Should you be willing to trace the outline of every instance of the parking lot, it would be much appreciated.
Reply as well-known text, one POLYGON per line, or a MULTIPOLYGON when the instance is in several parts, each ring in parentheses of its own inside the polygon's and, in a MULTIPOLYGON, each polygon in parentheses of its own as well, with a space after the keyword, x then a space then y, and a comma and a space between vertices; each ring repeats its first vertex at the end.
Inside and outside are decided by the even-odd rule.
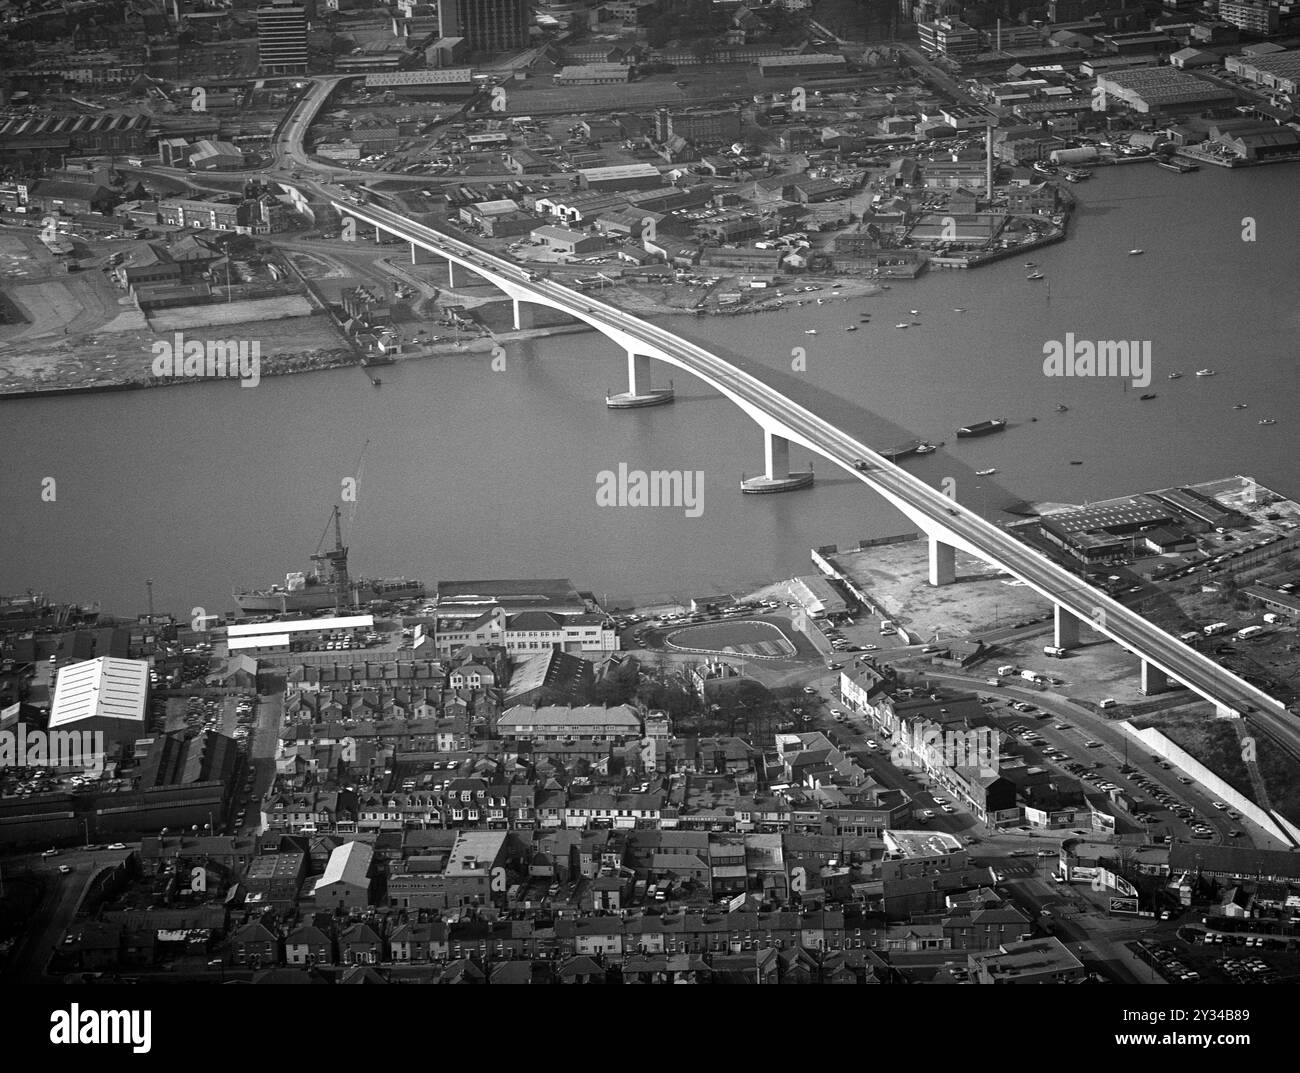
POLYGON ((1294 982, 1300 963, 1300 954, 1260 945, 1247 946, 1244 938, 1231 941, 1234 937, 1214 936, 1229 942, 1199 943, 1136 941, 1127 945, 1156 974, 1168 982, 1176 984, 1261 984, 1294 982))

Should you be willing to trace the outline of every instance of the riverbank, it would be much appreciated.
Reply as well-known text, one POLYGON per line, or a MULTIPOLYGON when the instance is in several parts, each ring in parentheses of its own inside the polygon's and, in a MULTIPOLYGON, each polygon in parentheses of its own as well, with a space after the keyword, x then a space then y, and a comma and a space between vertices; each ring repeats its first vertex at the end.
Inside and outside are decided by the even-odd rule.
MULTIPOLYGON (((119 333, 102 332, 57 342, 46 355, 27 355, 8 364, 0 357, 0 400, 49 397, 205 383, 231 377, 191 376, 158 378, 152 374, 153 346, 159 335, 138 329, 119 333)), ((687 316, 730 316, 776 312, 787 308, 880 295, 885 288, 870 280, 814 276, 791 278, 778 287, 729 290, 739 279, 726 276, 691 296, 685 286, 614 283, 600 297, 632 314, 644 317, 687 316)), ((248 325, 222 325, 222 337, 258 339, 261 353, 260 379, 364 365, 363 355, 320 321, 320 316, 248 325), (304 349, 288 350, 292 344, 304 349)), ((480 310, 485 333, 461 340, 440 336, 424 343, 407 343, 408 349, 388 355, 394 363, 466 353, 489 353, 499 345, 593 330, 582 321, 515 330, 494 327, 503 317, 489 316, 486 308, 480 310)), ((468 308, 509 305, 495 300, 450 293, 468 308)))
MULTIPOLYGON (((150 368, 153 354, 143 349, 137 362, 114 377, 94 376, 78 377, 68 370, 69 362, 60 363, 56 370, 63 370, 64 382, 51 383, 48 377, 37 382, 41 385, 10 390, 0 389, 0 401, 52 397, 194 385, 233 378, 209 376, 154 377, 150 368)), ((419 347, 408 352, 389 355, 393 363, 468 353, 489 353, 498 345, 590 330, 586 324, 573 324, 484 335, 458 342, 439 342, 419 347)), ((261 358, 260 379, 331 370, 348 367, 369 368, 357 352, 345 345, 327 350, 287 354, 277 353, 261 358)), ((97 366, 77 367, 84 374, 101 372, 97 366)))

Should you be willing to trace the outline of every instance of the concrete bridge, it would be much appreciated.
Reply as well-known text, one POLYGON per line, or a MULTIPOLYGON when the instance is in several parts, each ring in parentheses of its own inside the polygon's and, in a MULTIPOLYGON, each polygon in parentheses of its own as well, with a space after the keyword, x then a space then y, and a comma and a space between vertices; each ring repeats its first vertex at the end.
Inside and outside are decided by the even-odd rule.
POLYGON ((829 460, 887 500, 926 534, 929 542, 929 582, 936 586, 955 581, 955 551, 961 550, 1010 573, 1054 605, 1056 645, 1067 649, 1078 645, 1083 625, 1119 643, 1139 658, 1143 692, 1156 694, 1174 680, 1213 703, 1221 714, 1241 713, 1294 749, 1300 746, 1300 725, 1282 704, 1026 545, 759 380, 693 343, 601 301, 380 207, 333 201, 333 209, 348 216, 409 242, 413 260, 434 255, 489 280, 512 300, 516 327, 523 327, 524 307, 530 303, 558 309, 592 326, 612 341, 626 356, 629 394, 648 392, 649 361, 658 360, 694 375, 740 407, 763 430, 766 479, 774 490, 807 481, 788 472, 789 445, 795 443, 829 460))

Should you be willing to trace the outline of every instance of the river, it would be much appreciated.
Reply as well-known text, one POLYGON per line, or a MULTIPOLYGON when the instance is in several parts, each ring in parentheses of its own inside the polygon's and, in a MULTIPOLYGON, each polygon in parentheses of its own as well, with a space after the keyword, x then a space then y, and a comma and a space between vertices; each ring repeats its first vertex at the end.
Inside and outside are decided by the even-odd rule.
MULTIPOLYGON (((304 569, 346 480, 360 469, 356 502, 342 504, 353 575, 408 575, 427 579, 566 576, 603 596, 625 600, 742 590, 810 569, 808 548, 910 530, 909 523, 847 475, 819 460, 815 488, 782 496, 741 496, 738 481, 763 469, 762 434, 736 407, 687 374, 656 365, 656 384, 672 376, 679 396, 673 406, 637 412, 607 412, 602 393, 621 386, 625 358, 592 332, 511 346, 501 372, 482 354, 414 361, 387 368, 377 390, 357 368, 267 379, 254 389, 229 383, 0 403, 0 592, 34 589, 131 614, 144 610, 148 576, 160 611, 229 610, 231 588, 280 582, 286 570, 304 569), (601 506, 596 496, 599 473, 630 469, 701 471, 704 508, 601 506)), ((943 451, 904 464, 937 486, 950 477, 962 502, 993 517, 1013 500, 1077 502, 1241 472, 1290 495, 1300 493, 1295 341, 1300 335, 1300 226, 1294 213, 1297 170, 1292 166, 1179 174, 1138 164, 1104 169, 1074 189, 1080 201, 1068 241, 1032 254, 1047 280, 1031 283, 1019 258, 973 271, 936 271, 871 298, 750 316, 666 319, 665 325, 737 362, 878 448, 917 437, 947 441, 943 451), (1145 390, 1112 378, 1047 378, 1042 347, 1069 332, 1078 340, 1150 340, 1153 382, 1145 390), (1012 421, 1006 433, 958 442, 955 427, 995 415, 1012 421), (791 369, 794 347, 806 350, 806 370, 791 369), (1256 242, 1243 241, 1243 218, 1255 220, 1256 242)), ((791 464, 800 469, 808 456, 796 447, 791 464)))

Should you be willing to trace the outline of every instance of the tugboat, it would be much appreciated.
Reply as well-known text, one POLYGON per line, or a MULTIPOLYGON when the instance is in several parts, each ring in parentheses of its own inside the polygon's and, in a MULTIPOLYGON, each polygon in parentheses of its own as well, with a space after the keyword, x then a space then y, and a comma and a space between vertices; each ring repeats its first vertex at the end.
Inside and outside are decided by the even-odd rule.
POLYGON ((1237 403, 1233 405, 1233 410, 1243 410, 1248 408, 1248 404, 1242 403, 1237 403))
POLYGON ((1062 413, 1067 412, 1069 408, 1063 404, 1058 404, 1055 408, 1055 412, 1062 413))
POLYGON ((1199 377, 1207 377, 1216 375, 1216 372, 1211 369, 1207 368, 1205 369, 1197 370, 1195 375, 1199 377))
POLYGON ((1026 276, 1026 281, 1036 281, 1044 279, 1045 277, 1043 273, 1036 271, 1026 276))
POLYGON ((988 476, 997 473, 997 468, 988 468, 982 470, 976 471, 976 475, 981 476, 988 476))
POLYGON ((1183 374, 1180 372, 1176 371, 1168 374, 1168 379, 1173 380, 1177 379, 1182 378, 1183 374))
POLYGON ((1259 419, 1258 424, 1261 425, 1272 425, 1276 424, 1276 420, 1269 418, 1259 419))
POLYGON ((1140 396, 1140 401, 1145 401, 1153 399, 1157 397, 1155 393, 1145 393, 1140 396))

